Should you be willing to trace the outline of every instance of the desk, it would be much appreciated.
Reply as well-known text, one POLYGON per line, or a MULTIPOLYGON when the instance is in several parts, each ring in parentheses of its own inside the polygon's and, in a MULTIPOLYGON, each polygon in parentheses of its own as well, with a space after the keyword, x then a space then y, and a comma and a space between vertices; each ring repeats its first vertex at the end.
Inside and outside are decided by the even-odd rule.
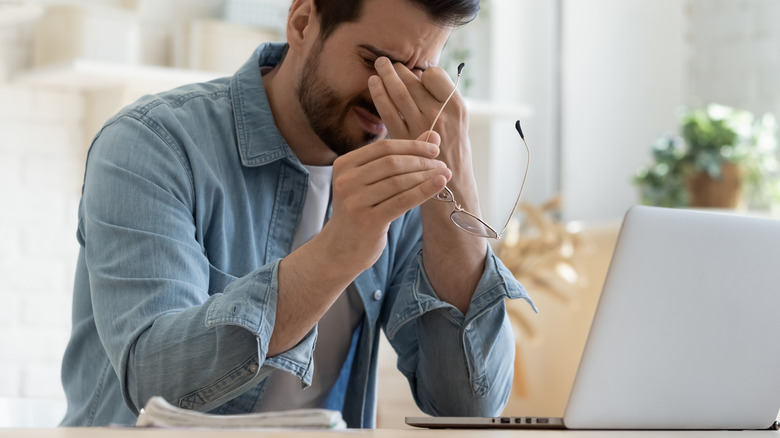
POLYGON ((0 438, 180 438, 309 438, 313 437, 334 438, 475 438, 592 438, 600 437, 675 438, 727 438, 731 437, 780 438, 780 431, 600 431, 532 430, 486 430, 482 429, 464 430, 389 429, 363 430, 356 429, 315 431, 309 430, 290 430, 268 429, 257 430, 147 429, 71 428, 52 428, 48 429, 0 429, 0 438))

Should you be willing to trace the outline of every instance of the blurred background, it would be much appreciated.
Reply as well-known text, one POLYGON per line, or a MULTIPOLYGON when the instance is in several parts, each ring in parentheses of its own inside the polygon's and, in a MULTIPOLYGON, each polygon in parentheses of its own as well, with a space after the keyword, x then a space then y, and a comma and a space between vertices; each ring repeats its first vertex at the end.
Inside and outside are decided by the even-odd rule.
MULTIPOLYGON (((484 216, 493 224, 503 224, 519 189, 526 158, 513 124, 520 119, 531 151, 530 171, 516 230, 498 246, 507 260, 519 260, 512 271, 550 298, 549 313, 515 316, 519 350, 528 359, 543 338, 578 339, 574 344, 548 340, 571 351, 566 359, 538 353, 534 363, 518 362, 514 408, 542 407, 529 415, 559 414, 584 338, 620 218, 630 206, 642 202, 659 205, 734 208, 759 214, 774 214, 780 195, 777 183, 775 114, 780 110, 780 2, 773 0, 483 0, 479 18, 453 34, 440 63, 453 75, 458 62, 467 62, 461 89, 471 109, 471 139, 484 216), (738 174, 737 197, 707 191, 704 202, 691 181, 698 174, 717 182, 738 174), (541 369, 551 381, 564 381, 553 404, 544 404, 531 382, 544 382, 541 369), (572 320, 574 314, 583 321, 554 336, 544 334, 561 319, 572 320), (550 361, 566 364, 563 378, 556 378, 550 361), (547 265, 521 264, 541 257, 547 265), (599 261, 595 267, 584 266, 581 260, 599 261), (558 304, 572 314, 555 314, 558 304)), ((56 425, 64 405, 58 369, 70 328, 70 298, 78 246, 76 241, 77 211, 86 153, 92 138, 108 117, 143 94, 232 74, 263 41, 281 41, 290 0, 79 0, 64 1, 0 0, 0 231, 0 297, 7 311, 0 321, 0 424, 56 425)), ((380 420, 394 416, 380 412, 380 420)))

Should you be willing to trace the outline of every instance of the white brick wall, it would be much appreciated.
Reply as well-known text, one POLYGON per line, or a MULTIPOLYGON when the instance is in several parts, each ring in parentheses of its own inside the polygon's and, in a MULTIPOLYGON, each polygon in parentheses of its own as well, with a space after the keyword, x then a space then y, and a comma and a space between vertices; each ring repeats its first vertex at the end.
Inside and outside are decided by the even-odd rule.
POLYGON ((11 81, 12 75, 27 66, 30 38, 29 26, 0 27, 0 231, 2 235, 0 246, 0 297, 6 311, 0 321, 0 398, 64 399, 59 377, 60 362, 70 331, 70 299, 78 245, 75 238, 76 215, 86 147, 82 130, 84 115, 83 97, 77 92, 26 88, 11 81))

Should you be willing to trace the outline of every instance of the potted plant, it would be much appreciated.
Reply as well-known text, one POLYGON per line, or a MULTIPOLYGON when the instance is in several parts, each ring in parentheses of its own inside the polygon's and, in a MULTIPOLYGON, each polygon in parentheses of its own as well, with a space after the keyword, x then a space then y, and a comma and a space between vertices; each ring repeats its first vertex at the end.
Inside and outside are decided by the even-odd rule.
POLYGON ((776 121, 770 114, 756 120, 751 113, 720 105, 712 104, 701 110, 689 111, 682 116, 680 136, 665 136, 658 139, 651 149, 654 161, 650 166, 641 166, 634 176, 634 182, 640 189, 643 204, 671 207, 700 207, 733 208, 746 204, 752 208, 769 209, 778 204, 780 193, 776 152, 776 121))

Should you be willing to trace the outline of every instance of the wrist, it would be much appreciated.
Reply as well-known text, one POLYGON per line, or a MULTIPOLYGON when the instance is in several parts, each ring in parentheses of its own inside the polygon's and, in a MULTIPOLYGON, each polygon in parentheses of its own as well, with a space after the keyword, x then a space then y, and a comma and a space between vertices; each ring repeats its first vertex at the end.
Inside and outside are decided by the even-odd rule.
POLYGON ((385 246, 386 238, 386 230, 375 237, 358 237, 358 233, 353 229, 343 227, 338 225, 335 221, 331 220, 325 226, 320 233, 309 241, 306 249, 319 266, 335 279, 347 278, 351 281, 374 264, 381 254, 385 246))

